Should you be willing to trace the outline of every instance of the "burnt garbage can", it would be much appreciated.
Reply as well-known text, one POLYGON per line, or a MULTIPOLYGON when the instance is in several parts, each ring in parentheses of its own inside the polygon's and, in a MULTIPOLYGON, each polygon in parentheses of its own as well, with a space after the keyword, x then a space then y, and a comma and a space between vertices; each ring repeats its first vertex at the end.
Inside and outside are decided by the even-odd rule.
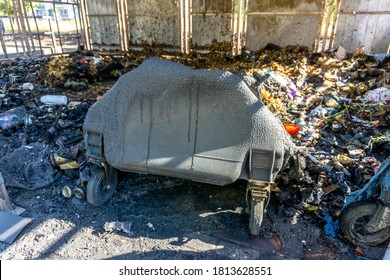
POLYGON ((91 166, 92 174, 87 186, 86 194, 88 202, 97 206, 103 205, 114 194, 118 179, 117 170, 175 177, 219 185, 227 185, 239 179, 246 179, 248 183, 247 198, 250 216, 249 228, 252 235, 259 235, 265 206, 269 197, 269 184, 273 182, 278 173, 297 153, 297 149, 280 122, 253 93, 242 79, 228 71, 214 70, 195 70, 183 65, 156 58, 152 58, 147 60, 136 69, 122 76, 106 94, 89 109, 83 127, 87 155, 91 166))

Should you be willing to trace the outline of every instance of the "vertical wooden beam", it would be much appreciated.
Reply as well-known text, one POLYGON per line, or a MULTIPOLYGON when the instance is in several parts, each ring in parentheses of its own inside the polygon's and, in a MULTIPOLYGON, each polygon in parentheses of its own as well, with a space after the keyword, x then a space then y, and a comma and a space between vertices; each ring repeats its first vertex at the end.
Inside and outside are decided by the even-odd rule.
POLYGON ((81 14, 83 24, 84 28, 84 33, 85 39, 86 49, 90 50, 92 49, 91 42, 90 32, 89 19, 88 4, 87 6, 86 0, 80 0, 81 10, 80 14, 81 14))
POLYGON ((325 17, 326 10, 325 9, 327 1, 330 1, 328 0, 322 0, 321 16, 320 21, 318 28, 317 37, 315 44, 314 50, 317 52, 321 51, 320 50, 320 43, 322 35, 322 30, 325 17))
POLYGON ((125 40, 125 51, 128 51, 129 49, 129 29, 128 11, 128 4, 127 0, 123 0, 123 10, 124 30, 124 34, 126 39, 125 40))
POLYGON ((120 49, 123 50, 123 43, 122 28, 121 11, 121 0, 115 0, 114 3, 116 14, 117 25, 119 41, 120 45, 120 49))
POLYGON ((325 24, 325 31, 323 39, 321 51, 324 51, 326 49, 326 45, 328 38, 328 33, 330 21, 330 18, 331 16, 334 3, 335 0, 330 0, 327 11, 327 16, 325 24))
POLYGON ((341 4, 341 0, 336 0, 336 4, 334 16, 332 24, 332 28, 331 35, 329 41, 329 48, 331 48, 333 47, 333 43, 337 26, 338 19, 339 15, 339 11, 341 4))
POLYGON ((247 12, 248 0, 233 0, 232 5, 233 5, 232 10, 233 31, 232 38, 233 38, 232 43, 232 55, 240 55, 245 44, 245 40, 244 37, 246 32, 247 24, 247 12))
POLYGON ((180 9, 180 14, 179 12, 180 18, 180 49, 182 53, 184 53, 189 54, 190 52, 191 47, 192 27, 192 0, 181 0, 179 1, 180 9))
POLYGON ((126 8, 127 10, 127 5, 124 0, 117 0, 116 5, 118 28, 120 38, 121 51, 127 51, 128 49, 128 44, 127 25, 127 13, 126 8))

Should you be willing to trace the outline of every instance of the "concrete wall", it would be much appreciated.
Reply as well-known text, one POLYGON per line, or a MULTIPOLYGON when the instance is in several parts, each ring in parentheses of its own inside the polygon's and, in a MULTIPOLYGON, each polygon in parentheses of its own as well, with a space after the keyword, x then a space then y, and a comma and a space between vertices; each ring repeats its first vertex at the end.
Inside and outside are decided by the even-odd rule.
MULTIPOLYGON (((121 0, 85 0, 88 5, 91 39, 94 45, 112 45, 124 49, 124 40, 132 45, 146 43, 150 45, 154 43, 178 47, 183 41, 180 25, 181 15, 180 4, 186 1, 188 5, 192 4, 190 25, 189 29, 192 36, 192 47, 208 47, 215 41, 222 43, 230 43, 233 37, 245 43, 247 49, 255 51, 271 43, 281 46, 294 45, 305 46, 312 50, 322 23, 322 0, 248 0, 247 12, 239 15, 246 20, 246 29, 237 29, 238 19, 238 3, 246 3, 247 0, 128 0, 127 5, 128 20, 118 20, 118 3, 125 3, 121 0)), ((342 0, 342 4, 335 39, 335 46, 341 45, 351 53, 358 47, 364 45, 367 52, 386 52, 389 46, 390 30, 390 0, 342 0)))
POLYGON ((94 44, 111 46, 120 44, 118 27, 117 18, 116 4, 116 0, 87 0, 89 20, 90 24, 90 32, 92 43, 94 44))
POLYGON ((390 41, 390 0, 363 0, 347 1, 343 0, 341 7, 341 13, 339 17, 335 39, 335 46, 342 45, 347 51, 352 53, 359 47, 364 46, 366 53, 386 53, 388 49, 390 41), (386 14, 379 14, 386 11, 389 12, 386 14))
POLYGON ((311 49, 313 49, 321 19, 322 0, 250 0, 248 7, 247 25, 246 44, 246 48, 252 50, 256 50, 265 46, 269 43, 272 43, 280 46, 295 45, 305 46, 311 49), (308 14, 316 11, 319 14, 308 14), (260 12, 262 14, 255 14, 260 12))
POLYGON ((175 0, 128 0, 129 31, 129 35, 131 44, 139 44, 145 42, 148 44, 158 43, 159 44, 164 44, 174 46, 180 46, 179 20, 178 7, 175 0))
POLYGON ((231 40, 231 35, 232 29, 231 25, 232 17, 232 0, 193 0, 192 11, 193 12, 192 19, 192 43, 196 46, 206 46, 211 44, 215 40, 218 42, 227 42, 231 40))

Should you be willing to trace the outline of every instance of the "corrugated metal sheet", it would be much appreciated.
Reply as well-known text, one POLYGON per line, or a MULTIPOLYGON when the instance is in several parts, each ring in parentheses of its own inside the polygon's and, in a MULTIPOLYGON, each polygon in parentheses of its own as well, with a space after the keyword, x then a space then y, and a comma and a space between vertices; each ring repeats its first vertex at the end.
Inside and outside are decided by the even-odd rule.
POLYGON ((347 51, 352 53, 359 47, 364 46, 366 53, 387 53, 390 41, 390 0, 363 0, 349 1, 345 0, 342 1, 335 39, 335 46, 343 46, 347 51))

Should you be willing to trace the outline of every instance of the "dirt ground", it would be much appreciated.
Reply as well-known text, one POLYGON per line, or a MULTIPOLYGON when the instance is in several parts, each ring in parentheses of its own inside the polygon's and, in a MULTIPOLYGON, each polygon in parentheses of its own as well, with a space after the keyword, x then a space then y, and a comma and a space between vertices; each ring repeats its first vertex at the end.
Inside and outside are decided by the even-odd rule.
MULTIPOLYGON (((304 185, 286 186, 272 193, 263 224, 261 235, 255 238, 249 234, 246 207, 246 182, 242 181, 223 187, 172 178, 126 173, 119 173, 119 186, 113 197, 104 206, 96 207, 75 197, 65 198, 61 193, 64 186, 78 187, 79 170, 60 170, 56 166, 52 184, 41 188, 31 189, 8 187, 9 196, 13 204, 27 209, 21 216, 32 218, 32 222, 23 230, 13 244, 0 243, 0 259, 6 260, 13 259, 75 259, 79 260, 100 259, 128 259, 191 260, 204 259, 253 260, 263 259, 268 260, 309 260, 313 259, 328 260, 383 259, 388 243, 375 247, 361 247, 352 245, 338 235, 330 236, 325 233, 322 209, 332 205, 335 213, 342 207, 346 193, 343 185, 324 198, 319 199, 313 212, 302 206, 302 201, 312 195, 321 179, 318 173, 326 174, 333 187, 338 181, 331 179, 340 175, 340 171, 329 174, 312 168, 311 174, 314 179, 304 185)), ((81 127, 87 110, 116 81, 105 76, 109 73, 118 76, 118 62, 109 58, 105 64, 94 66, 85 62, 84 54, 78 54, 69 61, 51 61, 49 71, 36 73, 46 62, 38 61, 26 64, 26 70, 21 62, 17 61, 3 69, 0 81, 6 89, 2 94, 1 113, 19 106, 24 106, 31 117, 32 124, 21 124, 12 130, 4 130, 0 136, 0 156, 4 158, 20 147, 39 142, 47 143, 52 152, 70 154, 76 142, 82 139, 81 127), (70 101, 79 102, 79 105, 50 107, 41 105, 39 98, 46 94, 65 94, 70 101), (20 71, 20 83, 33 80, 36 86, 32 92, 17 91, 8 82, 8 74, 14 71, 20 71), (62 76, 56 71, 57 67, 65 72, 62 76)), ((360 185, 372 175, 373 169, 355 170, 355 164, 348 163, 348 169, 352 175, 342 177, 341 181, 347 181, 353 187, 360 185)), ((324 141, 318 147, 318 158, 334 157, 341 151, 324 141)), ((132 68, 145 59, 138 56, 130 61, 121 62, 120 72, 127 67, 132 68)), ((200 64, 200 69, 207 60, 189 57, 188 62, 200 64)), ((378 144, 374 155, 381 159, 387 155, 379 153, 382 147, 378 144)), ((325 181, 322 188, 330 187, 325 181)))
MULTIPOLYGON (((263 231, 261 237, 251 237, 247 228, 248 217, 245 213, 245 182, 239 182, 229 186, 221 187, 171 178, 121 173, 119 189, 107 205, 96 207, 76 198, 67 199, 61 195, 61 182, 56 182, 53 187, 32 191, 10 188, 10 198, 17 205, 27 209, 23 216, 34 218, 32 223, 27 226, 11 246, 0 242, 0 259, 7 259, 157 259, 182 259, 186 260, 207 259, 251 259, 281 260, 302 259, 358 259, 360 254, 344 241, 325 236, 323 226, 313 217, 279 203, 277 195, 273 194, 265 219, 263 231), (116 230, 109 224, 118 221, 124 223, 124 230, 116 230)), ((374 248, 364 248, 365 258, 374 259, 382 259, 386 249, 385 245, 374 248)))

